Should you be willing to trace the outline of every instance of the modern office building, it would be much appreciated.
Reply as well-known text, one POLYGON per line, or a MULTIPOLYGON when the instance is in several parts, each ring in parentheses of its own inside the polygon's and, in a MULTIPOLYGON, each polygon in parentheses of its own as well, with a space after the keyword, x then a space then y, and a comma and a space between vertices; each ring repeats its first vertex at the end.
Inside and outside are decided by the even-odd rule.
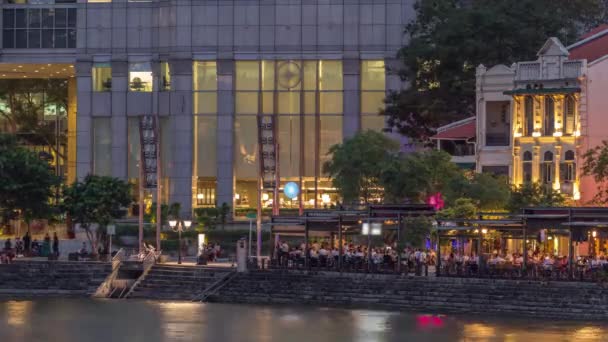
MULTIPOLYGON (((55 128, 67 131, 57 162, 69 181, 91 174, 110 175, 138 183, 140 154, 139 116, 160 115, 163 201, 180 202, 183 210, 226 203, 237 209, 256 207, 259 160, 257 115, 276 114, 281 184, 291 180, 301 185, 303 207, 319 207, 337 201, 330 182, 321 170, 329 147, 360 130, 384 128, 384 119, 377 115, 387 91, 402 87, 399 76, 387 71, 398 67, 397 52, 405 43, 404 27, 413 17, 413 0, 148 0, 2 0, 0 77, 7 80, 62 79, 67 81, 67 109, 53 111, 43 104, 42 118, 60 122, 55 128)), ((281 197, 281 207, 299 207, 298 201, 281 197)), ((49 96, 44 92, 36 101, 43 103, 49 96)), ((273 198, 263 194, 263 202, 273 198)))

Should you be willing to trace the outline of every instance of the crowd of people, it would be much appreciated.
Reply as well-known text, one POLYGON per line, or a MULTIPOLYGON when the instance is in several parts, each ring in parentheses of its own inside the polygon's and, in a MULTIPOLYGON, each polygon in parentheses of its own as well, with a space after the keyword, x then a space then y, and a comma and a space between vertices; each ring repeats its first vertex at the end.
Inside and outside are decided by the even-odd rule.
MULTIPOLYGON (((342 251, 336 246, 326 242, 316 242, 308 245, 308 258, 310 267, 327 268, 336 268, 340 266, 340 255, 342 258, 341 267, 350 270, 361 270, 382 271, 421 272, 429 266, 435 264, 435 252, 431 250, 406 248, 399 252, 394 246, 370 247, 363 245, 348 243, 343 244, 342 251)), ((276 258, 279 267, 297 268, 304 267, 306 262, 306 244, 302 243, 291 247, 287 241, 278 241, 276 248, 276 258)))
POLYGON ((32 257, 38 257, 40 256, 45 257, 50 255, 59 256, 59 239, 56 232, 53 235, 53 239, 47 232, 45 235, 41 243, 36 238, 32 238, 29 232, 28 232, 22 237, 16 237, 14 241, 10 238, 5 239, 4 247, 0 252, 0 263, 10 263, 17 257, 21 257, 25 256, 32 257))

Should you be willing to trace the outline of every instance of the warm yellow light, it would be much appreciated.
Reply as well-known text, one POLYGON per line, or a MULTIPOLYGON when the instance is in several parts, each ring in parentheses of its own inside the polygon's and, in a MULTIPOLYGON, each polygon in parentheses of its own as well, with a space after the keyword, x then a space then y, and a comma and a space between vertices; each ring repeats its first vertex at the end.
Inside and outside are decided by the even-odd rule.
POLYGON ((593 238, 596 238, 597 234, 597 231, 593 231, 592 234, 593 238))
POLYGON ((239 200, 240 198, 240 194, 236 193, 234 197, 235 197, 236 200, 239 200))
POLYGON ((325 204, 327 204, 331 202, 331 199, 329 194, 322 194, 321 199, 322 197, 322 202, 325 204))
POLYGON ((533 132, 532 136, 535 137, 540 137, 541 135, 541 133, 537 131, 533 132))
POLYGON ((313 199, 311 199, 308 201, 310 205, 314 205, 315 204, 315 200, 313 199))
POLYGON ((270 196, 266 193, 263 193, 262 196, 262 200, 264 201, 268 201, 269 197, 270 196))
POLYGON ((575 131, 573 135, 576 137, 578 137, 582 134, 579 133, 581 132, 577 130, 578 131, 575 131))
POLYGON ((515 132, 514 135, 515 139, 516 138, 522 137, 522 133, 520 132, 515 132))
POLYGON ((480 230, 476 229, 475 228, 474 233, 479 233, 479 231, 480 230))
POLYGON ((198 194, 197 195, 197 199, 201 199, 200 200, 204 199, 204 194, 200 193, 198 194))
POLYGON ((553 184, 553 190, 559 191, 561 189, 560 184, 560 182, 556 180, 553 184))
POLYGON ((553 135, 555 137, 560 137, 562 136, 562 132, 558 131, 559 132, 554 132, 553 135))
POLYGON ((552 240, 552 236, 548 236, 548 240, 552 240))
POLYGON ((487 234, 488 230, 484 228, 483 230, 482 228, 482 234, 487 234))

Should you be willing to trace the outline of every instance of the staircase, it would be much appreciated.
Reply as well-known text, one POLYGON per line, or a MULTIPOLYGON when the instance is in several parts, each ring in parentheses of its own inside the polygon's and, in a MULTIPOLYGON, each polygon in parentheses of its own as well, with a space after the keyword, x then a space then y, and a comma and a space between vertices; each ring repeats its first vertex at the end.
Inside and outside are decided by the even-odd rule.
POLYGON ((208 298, 209 301, 232 303, 283 304, 305 304, 347 307, 366 307, 397 310, 402 309, 435 313, 449 313, 502 314, 521 316, 574 319, 587 319, 598 320, 608 318, 608 290, 601 285, 589 283, 559 282, 548 283, 527 281, 451 278, 406 277, 383 275, 345 275, 325 273, 309 274, 302 272, 257 271, 248 273, 239 273, 229 282, 208 298))
POLYGON ((155 264, 148 272, 135 286, 132 291, 127 297, 132 298, 169 300, 193 300, 201 297, 207 288, 214 284, 232 271, 231 269, 205 268, 201 267, 183 266, 167 265, 155 264))
POLYGON ((52 261, 18 261, 11 264, 0 264, 0 297, 12 297, 59 296, 91 296, 104 281, 112 271, 112 264, 99 262, 74 262, 52 261))

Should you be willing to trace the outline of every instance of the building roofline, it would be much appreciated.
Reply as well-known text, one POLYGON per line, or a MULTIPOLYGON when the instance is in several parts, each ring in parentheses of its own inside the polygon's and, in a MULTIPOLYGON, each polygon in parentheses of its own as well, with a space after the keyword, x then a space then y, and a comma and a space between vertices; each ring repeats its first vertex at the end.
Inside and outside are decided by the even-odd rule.
POLYGON ((476 119, 476 116, 472 116, 461 120, 450 123, 443 126, 438 127, 436 130, 437 133, 453 128, 463 125, 467 124, 476 119))
POLYGON ((598 38, 599 38, 607 34, 608 34, 608 28, 607 28, 603 30, 586 38, 580 40, 568 46, 567 47, 568 50, 578 47, 598 38))

